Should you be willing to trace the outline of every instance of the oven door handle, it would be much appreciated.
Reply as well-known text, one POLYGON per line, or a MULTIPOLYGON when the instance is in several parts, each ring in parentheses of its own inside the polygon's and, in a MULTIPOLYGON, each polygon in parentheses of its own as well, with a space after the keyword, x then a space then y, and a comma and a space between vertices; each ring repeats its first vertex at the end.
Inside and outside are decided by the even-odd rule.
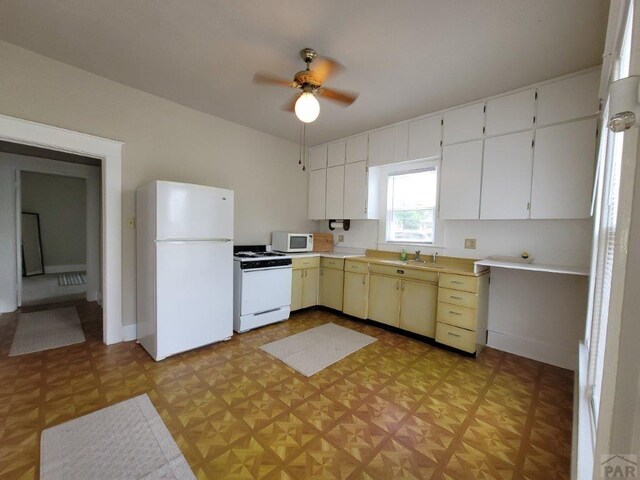
POLYGON ((255 316, 257 316, 273 312, 280 310, 280 308, 275 308, 260 312, 259 312, 252 314, 255 316))

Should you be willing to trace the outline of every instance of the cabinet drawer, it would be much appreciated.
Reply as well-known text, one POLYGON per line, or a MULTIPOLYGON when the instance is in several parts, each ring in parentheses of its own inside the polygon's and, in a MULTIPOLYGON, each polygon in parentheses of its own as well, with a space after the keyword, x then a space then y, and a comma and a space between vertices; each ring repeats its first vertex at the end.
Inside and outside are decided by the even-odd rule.
POLYGON ((452 274, 442 273, 439 279, 439 286, 441 287, 470 292, 477 293, 478 289, 478 279, 475 277, 459 275, 452 274))
POLYGON ((476 328, 477 310, 439 302, 438 304, 437 317, 437 321, 471 330, 475 330, 476 328))
POLYGON ((320 260, 320 264, 322 267, 335 269, 342 270, 344 269, 344 259, 336 258, 328 258, 322 257, 320 260))
POLYGON ((438 281, 438 272, 406 268, 401 266, 392 266, 371 264, 370 267, 370 272, 375 273, 409 279, 428 282, 437 283, 438 281))
POLYGON ((438 322, 436 328, 436 341, 442 344, 450 346, 469 353, 474 353, 476 350, 476 332, 438 322))
POLYGON ((473 293, 455 290, 440 287, 438 293, 438 301, 450 304, 457 305, 464 307, 471 308, 476 308, 477 304, 477 294, 473 294, 473 293))
POLYGON ((320 257, 303 257, 301 258, 292 258, 292 267, 295 271, 297 269, 314 268, 318 268, 320 264, 320 257))
POLYGON ((367 263, 349 260, 346 260, 344 270, 347 272, 360 273, 364 274, 368 273, 369 264, 367 263))

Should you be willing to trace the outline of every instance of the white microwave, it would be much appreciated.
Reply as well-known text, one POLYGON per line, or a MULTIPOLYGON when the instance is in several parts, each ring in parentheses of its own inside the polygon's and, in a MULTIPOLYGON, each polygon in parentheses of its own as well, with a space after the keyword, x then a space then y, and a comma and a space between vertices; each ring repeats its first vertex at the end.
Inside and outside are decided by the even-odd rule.
POLYGON ((313 251, 313 235, 304 233, 294 233, 278 231, 272 233, 272 250, 289 253, 302 252, 309 252, 313 251))

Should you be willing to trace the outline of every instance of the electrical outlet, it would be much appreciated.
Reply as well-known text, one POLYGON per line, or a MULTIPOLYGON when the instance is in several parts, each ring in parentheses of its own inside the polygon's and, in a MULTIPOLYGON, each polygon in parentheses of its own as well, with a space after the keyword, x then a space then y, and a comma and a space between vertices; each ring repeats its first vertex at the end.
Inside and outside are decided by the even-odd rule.
POLYGON ((127 220, 127 227, 130 229, 135 229, 136 223, 135 218, 133 217, 129 217, 127 220))
POLYGON ((344 242, 344 236, 345 235, 341 234, 339 235, 338 236, 338 241, 340 242, 344 242))
POLYGON ((467 249, 476 249, 476 239, 474 238, 467 238, 465 239, 464 248, 467 249))

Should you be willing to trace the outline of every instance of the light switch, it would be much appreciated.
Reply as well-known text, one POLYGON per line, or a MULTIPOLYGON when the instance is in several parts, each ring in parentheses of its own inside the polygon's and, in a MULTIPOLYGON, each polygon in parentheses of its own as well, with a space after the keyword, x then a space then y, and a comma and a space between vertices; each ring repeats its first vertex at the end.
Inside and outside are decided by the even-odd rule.
POLYGON ((465 239, 464 248, 467 249, 476 249, 476 239, 474 238, 467 238, 465 239))

